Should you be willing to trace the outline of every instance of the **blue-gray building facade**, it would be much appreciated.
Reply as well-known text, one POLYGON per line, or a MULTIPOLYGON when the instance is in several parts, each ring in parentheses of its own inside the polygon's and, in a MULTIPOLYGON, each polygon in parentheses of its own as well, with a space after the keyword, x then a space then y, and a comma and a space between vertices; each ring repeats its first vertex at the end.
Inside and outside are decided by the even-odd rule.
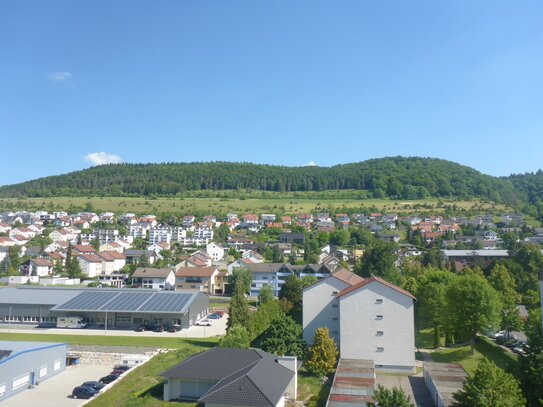
POLYGON ((0 341, 0 403, 7 398, 37 385, 50 378, 64 371, 66 366, 66 354, 67 348, 66 344, 60 343, 44 343, 0 341))

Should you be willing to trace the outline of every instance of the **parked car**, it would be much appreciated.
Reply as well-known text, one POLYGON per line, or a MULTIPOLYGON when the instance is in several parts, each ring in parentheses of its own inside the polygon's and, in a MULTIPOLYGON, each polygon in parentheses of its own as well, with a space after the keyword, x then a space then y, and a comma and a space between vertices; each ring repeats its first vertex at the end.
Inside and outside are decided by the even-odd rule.
POLYGON ((104 386, 105 388, 104 384, 100 383, 96 381, 86 381, 88 382, 84 382, 81 386, 88 387, 90 387, 97 391, 100 391, 104 386))
POLYGON ((524 342, 520 341, 520 343, 516 344, 516 346, 511 350, 515 353, 520 355, 524 355, 526 352, 526 345, 524 342))
POLYGON ((207 318, 212 320, 214 319, 218 319, 222 318, 222 316, 218 314, 214 313, 215 314, 209 314, 207 318))
POLYGON ((208 319, 203 319, 199 321, 194 325, 201 326, 212 326, 212 320, 208 319))
POLYGON ((120 375, 129 370, 130 370, 131 367, 127 365, 116 365, 111 373, 111 374, 115 374, 120 375))
POLYGON ((181 331, 181 326, 179 325, 173 325, 168 328, 168 332, 169 332, 173 333, 181 331))
POLYGON ((503 330, 498 332, 493 335, 494 339, 497 339, 501 337, 508 336, 508 332, 503 330))
POLYGON ((98 394, 98 391, 89 386, 78 386, 73 389, 72 394, 72 398, 77 399, 89 399, 98 394))
POLYGON ((153 328, 153 332, 163 332, 164 330, 164 329, 163 325, 158 325, 153 328))
POLYGON ((216 311, 215 314, 217 314, 221 316, 222 318, 225 314, 225 312, 223 311, 216 311))
POLYGON ((116 374, 110 374, 108 375, 103 377, 98 381, 103 384, 108 384, 118 379, 120 375, 116 374))
POLYGON ((145 325, 140 325, 137 327, 135 329, 136 332, 140 332, 147 331, 151 330, 151 327, 148 325, 143 324, 145 325))

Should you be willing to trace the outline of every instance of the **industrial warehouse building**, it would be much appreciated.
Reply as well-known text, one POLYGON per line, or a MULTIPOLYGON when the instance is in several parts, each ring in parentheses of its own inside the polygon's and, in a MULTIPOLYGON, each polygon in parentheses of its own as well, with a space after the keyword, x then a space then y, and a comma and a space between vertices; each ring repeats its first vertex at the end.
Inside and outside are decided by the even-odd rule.
POLYGON ((168 326, 179 325, 186 329, 207 314, 209 302, 207 294, 199 292, 171 292, 147 289, 106 289, 90 288, 86 289, 23 287, 13 288, 0 288, 0 324, 27 324, 43 326, 55 326, 57 318, 68 316, 82 316, 91 328, 132 329, 143 324, 168 326))
POLYGON ((5 399, 36 385, 63 371, 66 365, 66 344, 0 341, 0 403, 5 399))

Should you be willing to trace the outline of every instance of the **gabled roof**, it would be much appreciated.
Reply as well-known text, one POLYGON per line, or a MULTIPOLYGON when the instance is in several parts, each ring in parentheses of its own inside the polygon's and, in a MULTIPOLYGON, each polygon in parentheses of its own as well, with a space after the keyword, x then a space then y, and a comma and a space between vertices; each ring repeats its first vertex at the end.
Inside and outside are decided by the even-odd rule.
POLYGON ((382 284, 394 290, 415 300, 417 299, 409 292, 388 282, 387 281, 375 276, 372 276, 341 291, 339 293, 336 298, 339 298, 349 293, 359 289, 374 282, 382 284))
POLYGON ((174 271, 169 268, 137 268, 130 277, 135 278, 166 278, 174 271))
POLYGON ((361 277, 345 269, 341 268, 335 272, 326 277, 319 280, 305 287, 303 290, 304 291, 317 284, 328 279, 332 278, 336 278, 341 281, 350 286, 352 286, 365 280, 361 277))
POLYGON ((96 263, 100 263, 102 262, 102 258, 97 255, 98 254, 92 253, 82 253, 77 257, 80 259, 82 259, 87 262, 96 263))
POLYGON ((210 277, 219 269, 216 267, 179 267, 175 274, 178 277, 210 277))
POLYGON ((197 401, 201 403, 209 403, 232 404, 239 406, 268 407, 276 406, 279 401, 283 396, 287 387, 295 373, 278 363, 276 356, 259 350, 251 349, 236 349, 214 348, 191 357, 163 373, 162 376, 192 380, 210 380, 218 382, 197 401))

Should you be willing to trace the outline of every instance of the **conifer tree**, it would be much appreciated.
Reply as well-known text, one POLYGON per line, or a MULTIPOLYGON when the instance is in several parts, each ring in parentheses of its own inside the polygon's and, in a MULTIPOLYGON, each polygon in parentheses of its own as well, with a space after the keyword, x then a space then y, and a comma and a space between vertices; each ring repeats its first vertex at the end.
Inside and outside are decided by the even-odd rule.
POLYGON ((307 362, 307 367, 310 372, 319 375, 326 375, 332 372, 335 367, 337 360, 338 352, 336 344, 333 338, 330 337, 328 328, 326 327, 316 328, 313 339, 313 343, 309 349, 309 358, 307 362))
POLYGON ((234 286, 234 293, 230 302, 228 314, 227 328, 228 330, 234 326, 239 325, 244 327, 249 331, 249 320, 250 322, 249 306, 245 295, 243 283, 241 280, 237 280, 234 286))

